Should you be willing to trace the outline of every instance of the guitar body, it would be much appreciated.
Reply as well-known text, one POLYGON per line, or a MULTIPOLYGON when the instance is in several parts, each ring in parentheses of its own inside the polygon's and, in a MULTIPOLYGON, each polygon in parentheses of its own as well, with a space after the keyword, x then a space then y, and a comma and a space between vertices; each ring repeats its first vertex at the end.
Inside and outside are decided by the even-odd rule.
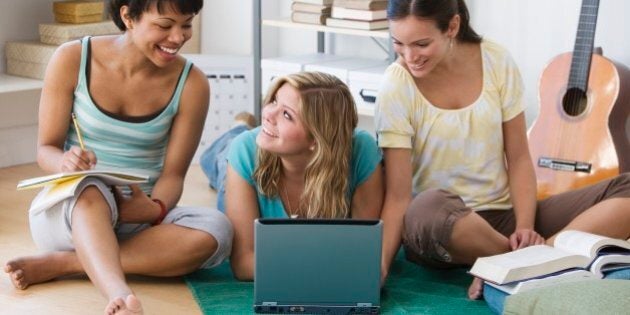
POLYGON ((539 89, 540 113, 537 119, 529 130, 529 146, 537 178, 539 200, 549 196, 586 186, 619 174, 620 170, 630 171, 630 146, 624 127, 630 111, 629 83, 630 73, 626 67, 618 65, 599 55, 593 54, 591 60, 587 87, 579 113, 567 111, 567 99, 573 97, 568 86, 572 57, 571 52, 558 55, 547 65, 541 77, 539 89))

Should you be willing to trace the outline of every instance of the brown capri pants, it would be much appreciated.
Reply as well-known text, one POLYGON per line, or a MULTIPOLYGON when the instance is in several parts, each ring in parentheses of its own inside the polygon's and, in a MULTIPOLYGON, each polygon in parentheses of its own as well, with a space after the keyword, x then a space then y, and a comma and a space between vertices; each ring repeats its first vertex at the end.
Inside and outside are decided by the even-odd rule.
MULTIPOLYGON (((455 222, 474 210, 467 207, 460 197, 445 190, 431 189, 418 194, 412 201, 404 216, 403 243, 407 259, 418 264, 445 269, 459 266, 451 263, 451 256, 446 249, 450 239, 455 222)), ((535 230, 545 238, 552 236, 566 226, 577 216, 594 205, 604 200, 612 198, 630 198, 630 173, 624 173, 616 177, 579 189, 552 196, 537 203, 535 230)), ((488 210, 476 212, 496 230, 508 238, 514 232, 516 223, 513 209, 508 210, 488 210)))

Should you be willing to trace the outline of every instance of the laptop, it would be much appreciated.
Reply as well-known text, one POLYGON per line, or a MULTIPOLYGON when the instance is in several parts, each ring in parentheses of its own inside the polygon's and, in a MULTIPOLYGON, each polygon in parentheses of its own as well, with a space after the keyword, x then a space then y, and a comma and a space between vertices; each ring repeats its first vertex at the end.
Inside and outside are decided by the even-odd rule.
POLYGON ((382 223, 378 220, 322 219, 256 219, 255 224, 255 262, 254 311, 258 313, 359 314, 378 314, 380 309, 380 278, 382 223))

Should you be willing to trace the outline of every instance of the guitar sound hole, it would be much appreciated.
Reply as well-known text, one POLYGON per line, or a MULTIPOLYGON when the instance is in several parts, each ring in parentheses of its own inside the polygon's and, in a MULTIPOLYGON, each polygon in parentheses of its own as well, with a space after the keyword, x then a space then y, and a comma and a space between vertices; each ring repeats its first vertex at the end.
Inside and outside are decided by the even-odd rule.
POLYGON ((566 113, 571 116, 577 116, 581 114, 586 110, 587 102, 586 93, 578 88, 569 88, 563 98, 563 108, 566 113))

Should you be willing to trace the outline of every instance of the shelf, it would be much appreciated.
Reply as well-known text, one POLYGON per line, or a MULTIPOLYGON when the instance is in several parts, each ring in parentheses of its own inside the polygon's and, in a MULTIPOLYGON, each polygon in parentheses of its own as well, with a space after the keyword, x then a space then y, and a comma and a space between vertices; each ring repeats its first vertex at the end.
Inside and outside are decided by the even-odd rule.
POLYGON ((5 93, 31 90, 40 89, 43 87, 43 81, 41 80, 27 78, 23 77, 13 76, 5 74, 0 74, 0 94, 5 93))
POLYGON ((360 36, 365 36, 369 37, 382 38, 386 39, 389 38, 389 32, 387 29, 379 30, 371 30, 373 31, 344 28, 332 27, 321 25, 298 23, 292 22, 288 20, 263 20, 262 25, 286 28, 303 29, 311 30, 320 32, 333 33, 360 36))

